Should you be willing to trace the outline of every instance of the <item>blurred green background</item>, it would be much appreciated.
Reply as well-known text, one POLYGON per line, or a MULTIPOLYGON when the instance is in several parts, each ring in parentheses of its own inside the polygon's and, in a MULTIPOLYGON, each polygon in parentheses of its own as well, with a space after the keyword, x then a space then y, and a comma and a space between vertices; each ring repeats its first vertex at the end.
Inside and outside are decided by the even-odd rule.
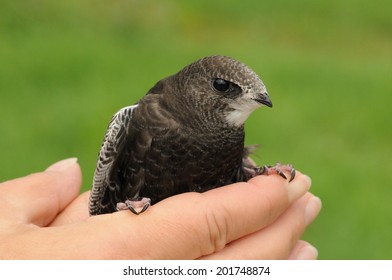
POLYGON ((258 110, 250 118, 246 126, 247 142, 262 144, 255 158, 259 164, 271 164, 279 161, 293 163, 297 169, 311 176, 313 181, 312 191, 323 200, 323 211, 303 237, 319 248, 319 259, 392 259, 392 253, 392 131, 391 127, 392 79, 392 6, 391 1, 339 1, 282 0, 256 1, 125 1, 55 1, 45 0, 23 1, 0 1, 0 148, 0 181, 42 170, 55 161, 72 156, 78 157, 84 174, 83 189, 89 189, 100 144, 111 115, 120 108, 135 103, 158 80, 176 72, 189 63, 206 55, 221 54, 231 56, 249 65, 263 78, 275 108, 258 110))

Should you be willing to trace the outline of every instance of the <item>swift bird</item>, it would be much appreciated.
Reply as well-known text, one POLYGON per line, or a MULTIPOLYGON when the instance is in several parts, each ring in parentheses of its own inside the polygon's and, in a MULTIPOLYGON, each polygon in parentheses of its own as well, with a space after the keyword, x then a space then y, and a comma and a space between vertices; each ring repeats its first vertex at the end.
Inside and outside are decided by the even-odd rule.
POLYGON ((236 182, 246 181, 257 175, 278 174, 287 180, 285 173, 290 175, 290 181, 295 177, 295 169, 290 165, 281 165, 257 167, 249 158, 250 148, 244 146, 244 123, 252 111, 263 105, 272 107, 272 102, 262 81, 255 72, 240 62, 225 56, 210 56, 201 59, 187 66, 176 74, 160 80, 137 104, 120 109, 111 119, 100 151, 94 176, 89 205, 90 215, 109 213, 127 208, 137 215, 146 210, 148 206, 171 196, 185 192, 202 192, 236 182))

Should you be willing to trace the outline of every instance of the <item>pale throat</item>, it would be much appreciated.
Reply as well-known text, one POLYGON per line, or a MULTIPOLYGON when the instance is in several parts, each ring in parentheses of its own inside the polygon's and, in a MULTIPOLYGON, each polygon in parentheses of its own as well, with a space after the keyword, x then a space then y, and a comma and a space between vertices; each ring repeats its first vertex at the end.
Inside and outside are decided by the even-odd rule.
POLYGON ((225 118, 229 125, 231 125, 237 127, 242 126, 245 122, 251 113, 256 109, 260 107, 260 103, 250 101, 252 102, 247 101, 249 102, 236 103, 229 106, 232 110, 228 111, 225 115, 225 118))

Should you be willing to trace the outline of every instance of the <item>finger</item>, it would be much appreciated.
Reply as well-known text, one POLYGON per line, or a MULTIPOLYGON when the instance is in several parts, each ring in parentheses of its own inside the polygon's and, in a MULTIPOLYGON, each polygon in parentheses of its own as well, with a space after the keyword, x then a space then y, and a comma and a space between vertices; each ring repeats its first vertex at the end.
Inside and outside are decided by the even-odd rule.
POLYGON ((316 248, 307 242, 302 240, 299 240, 290 254, 288 259, 291 260, 316 260, 318 255, 318 252, 316 248))
POLYGON ((290 203, 289 198, 294 199, 293 192, 302 197, 301 192, 293 189, 297 188, 305 190, 309 188, 310 182, 309 177, 298 175, 288 188, 287 181, 277 176, 262 176, 267 180, 255 180, 251 183, 240 183, 207 192, 203 194, 193 193, 188 193, 169 198, 151 207, 142 215, 137 216, 127 211, 122 211, 111 214, 95 216, 82 223, 75 223, 64 226, 50 227, 45 230, 38 228, 30 228, 17 232, 19 242, 6 242, 5 246, 11 247, 6 251, 11 254, 6 258, 63 259, 141 259, 145 258, 166 259, 185 259, 196 258, 214 251, 220 243, 226 243, 231 239, 237 239, 250 231, 254 232, 261 227, 271 223, 279 212, 276 208, 285 209, 290 203), (28 250, 30 244, 36 244, 33 250, 28 250), (239 226, 244 226, 242 230, 235 228, 239 226), (61 236, 61 242, 57 239, 61 236))
POLYGON ((119 234, 119 238, 123 238, 123 251, 140 253, 139 258, 151 258, 188 259, 197 258, 221 250, 227 243, 257 231, 265 227, 275 220, 290 204, 294 200, 306 193, 310 186, 310 178, 298 172, 298 176, 290 183, 278 176, 258 176, 246 183, 239 183, 212 190, 205 193, 187 193, 168 198, 153 206, 140 216, 135 216, 125 210, 112 215, 112 228, 121 228, 127 235, 119 234), (137 240, 138 242, 129 243, 129 239, 137 240))
POLYGON ((272 224, 266 228, 238 240, 234 241, 228 245, 222 250, 214 254, 205 257, 205 259, 287 259, 307 226, 312 222, 319 212, 321 208, 321 204, 320 199, 308 193, 296 201, 272 224))
POLYGON ((8 220, 14 223, 31 223, 40 226, 44 226, 51 222, 56 215, 66 207, 78 194, 81 184, 81 169, 74 158, 58 162, 49 167, 46 171, 29 175, 25 177, 8 181, 0 184, 0 210, 3 219, 8 220))
POLYGON ((56 217, 50 225, 51 226, 57 226, 69 224, 78 222, 86 220, 89 217, 88 204, 90 192, 84 192, 76 198, 58 215, 56 217))

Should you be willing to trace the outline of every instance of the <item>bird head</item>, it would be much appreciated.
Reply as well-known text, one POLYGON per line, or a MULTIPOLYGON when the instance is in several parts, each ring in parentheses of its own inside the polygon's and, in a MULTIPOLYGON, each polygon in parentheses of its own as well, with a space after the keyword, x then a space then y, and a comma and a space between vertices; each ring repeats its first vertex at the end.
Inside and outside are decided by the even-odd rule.
POLYGON ((179 89, 174 91, 180 99, 184 101, 185 107, 202 115, 209 120, 212 119, 218 120, 219 119, 228 125, 238 127, 242 126, 248 117, 254 110, 263 105, 272 107, 272 103, 270 99, 265 86, 257 74, 246 65, 232 58, 224 56, 210 56, 201 59, 189 65, 172 77, 178 81, 179 89))

